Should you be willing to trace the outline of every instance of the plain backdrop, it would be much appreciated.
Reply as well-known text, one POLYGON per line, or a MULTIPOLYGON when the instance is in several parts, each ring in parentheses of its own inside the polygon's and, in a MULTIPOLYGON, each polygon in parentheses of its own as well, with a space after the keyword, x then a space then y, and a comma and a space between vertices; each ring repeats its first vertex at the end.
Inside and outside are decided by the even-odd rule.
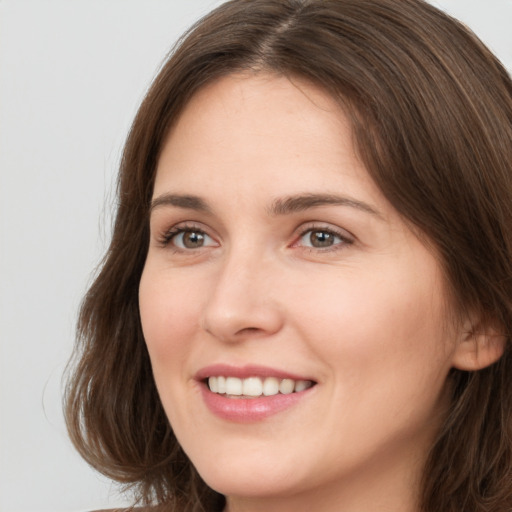
MULTIPOLYGON (((221 2, 211 0, 0 0, 0 459, 0 512, 76 512, 127 504, 115 485, 95 473, 76 455, 67 438, 61 412, 62 372, 72 349, 77 307, 109 238, 116 169, 127 130, 148 85, 173 42, 191 23, 221 2)), ((431 0, 469 25, 512 70, 512 0, 431 0)))

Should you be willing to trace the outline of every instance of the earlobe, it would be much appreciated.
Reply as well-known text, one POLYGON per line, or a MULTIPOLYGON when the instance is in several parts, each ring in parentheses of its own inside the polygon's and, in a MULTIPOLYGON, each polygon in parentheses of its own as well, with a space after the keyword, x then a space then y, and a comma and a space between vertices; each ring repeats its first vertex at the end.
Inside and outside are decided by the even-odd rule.
POLYGON ((454 354, 453 361, 453 367, 465 371, 474 371, 482 369, 495 363, 504 353, 506 341, 506 337, 502 334, 501 330, 492 325, 485 325, 480 321, 476 327, 473 325, 463 331, 462 335, 454 354))

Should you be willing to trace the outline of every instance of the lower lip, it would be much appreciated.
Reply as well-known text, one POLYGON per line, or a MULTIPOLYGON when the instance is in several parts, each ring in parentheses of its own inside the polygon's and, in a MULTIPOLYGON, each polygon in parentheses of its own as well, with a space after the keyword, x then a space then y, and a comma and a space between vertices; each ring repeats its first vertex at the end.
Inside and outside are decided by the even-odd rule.
POLYGON ((280 394, 258 398, 229 398, 224 395, 211 392, 206 384, 202 383, 201 390, 204 401, 211 412, 222 419, 239 423, 249 423, 261 421, 269 417, 285 410, 295 405, 309 394, 315 386, 304 391, 287 394, 280 394))

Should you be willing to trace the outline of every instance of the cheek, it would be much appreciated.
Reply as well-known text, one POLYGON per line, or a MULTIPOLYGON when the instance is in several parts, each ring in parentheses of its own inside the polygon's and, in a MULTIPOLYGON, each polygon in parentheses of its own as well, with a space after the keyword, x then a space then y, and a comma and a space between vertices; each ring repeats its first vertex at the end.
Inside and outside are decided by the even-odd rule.
MULTIPOLYGON (((353 428, 352 434, 375 428, 377 418, 382 434, 392 432, 397 428, 416 428, 427 423, 438 405, 450 366, 452 339, 444 328, 444 294, 429 281, 404 278, 388 273, 388 279, 354 273, 349 277, 346 273, 342 282, 319 283, 327 294, 312 293, 310 303, 303 302, 295 318, 300 316, 302 329, 307 335, 315 357, 325 362, 330 371, 326 382, 332 383, 333 403, 344 403, 353 420, 347 422, 348 428, 353 428)), ((339 424, 339 412, 332 412, 331 424, 339 424)), ((369 440, 380 434, 378 430, 365 432, 369 440)))
POLYGON ((139 287, 139 303, 142 327, 155 374, 160 364, 168 361, 172 361, 178 364, 182 360, 190 339, 198 326, 199 301, 193 292, 193 287, 187 288, 187 283, 181 283, 175 279, 170 279, 162 272, 156 272, 150 268, 144 270, 139 287))
POLYGON ((319 276, 302 284, 303 293, 300 299, 290 296, 288 300, 296 305, 294 317, 300 329, 307 334, 315 351, 325 360, 336 362, 345 376, 355 373, 379 374, 394 367, 403 373, 409 368, 411 374, 417 371, 425 371, 426 361, 440 365, 444 373, 451 344, 445 328, 444 288, 436 272, 428 273, 429 279, 412 272, 404 272, 404 267, 394 264, 387 268, 379 267, 373 272, 367 269, 364 273, 355 271, 344 272, 339 279, 319 276))

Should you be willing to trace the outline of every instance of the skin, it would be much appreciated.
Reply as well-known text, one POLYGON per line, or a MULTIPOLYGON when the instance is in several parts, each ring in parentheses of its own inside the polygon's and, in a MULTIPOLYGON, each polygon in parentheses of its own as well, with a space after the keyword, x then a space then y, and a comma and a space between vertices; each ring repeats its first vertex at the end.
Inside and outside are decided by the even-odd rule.
POLYGON ((158 164, 151 217, 151 241, 140 285, 141 320, 159 394, 176 436, 207 484, 227 496, 227 511, 322 511, 365 512, 372 511, 415 512, 421 469, 446 406, 446 376, 457 360, 466 357, 463 333, 454 325, 445 280, 435 255, 412 232, 376 187, 356 154, 348 121, 336 102, 310 83, 260 73, 228 76, 204 88, 193 97, 168 136, 158 164), (317 384, 294 406, 259 422, 238 424, 216 417, 205 405, 195 375, 202 367, 218 363, 240 366, 256 363, 311 378, 317 384), (345 204, 325 204, 287 212, 270 211, 277 200, 310 193, 343 196, 345 204), (193 204, 169 204, 168 194, 200 197, 207 209, 193 204), (325 231, 331 232, 327 247, 314 247, 310 235, 324 236, 325 231), (200 234, 204 243, 186 247, 183 242, 200 234), (188 229, 189 235, 175 234, 177 229, 188 229))

